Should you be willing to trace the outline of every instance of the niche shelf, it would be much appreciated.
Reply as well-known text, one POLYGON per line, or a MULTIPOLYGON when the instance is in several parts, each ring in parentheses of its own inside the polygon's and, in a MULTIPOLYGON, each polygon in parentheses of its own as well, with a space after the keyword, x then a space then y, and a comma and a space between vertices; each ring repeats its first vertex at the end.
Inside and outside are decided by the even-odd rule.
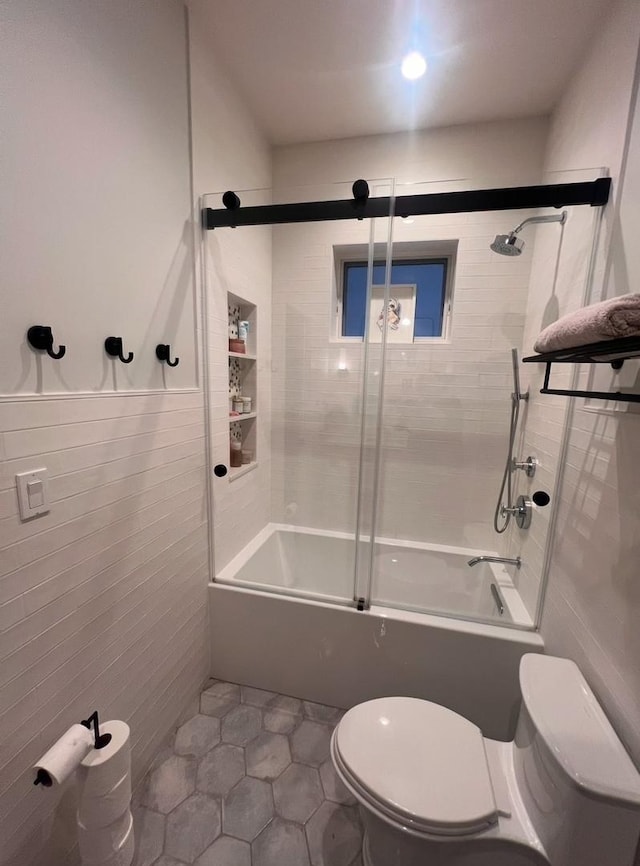
POLYGON ((258 466, 258 461, 252 461, 251 463, 242 465, 241 467, 230 468, 228 473, 228 477, 230 482, 235 480, 245 475, 250 472, 258 466))
POLYGON ((610 364, 616 370, 620 370, 625 361, 640 358, 640 337, 627 337, 583 345, 571 348, 533 355, 522 359, 523 363, 546 363, 543 388, 539 392, 545 394, 591 398, 613 401, 640 403, 640 394, 617 391, 591 391, 550 388, 549 382, 552 365, 558 363, 610 364))
POLYGON ((228 391, 230 411, 233 398, 240 395, 252 398, 252 412, 240 415, 229 415, 229 423, 230 439, 241 441, 243 449, 251 452, 252 461, 239 467, 229 467, 228 478, 232 481, 246 474, 257 466, 257 404, 258 400, 257 353, 257 306, 239 295, 228 293, 228 321, 230 338, 238 338, 238 322, 244 320, 249 321, 249 330, 246 345, 246 353, 228 351, 229 381, 228 391))
POLYGON ((239 415, 229 415, 229 424, 237 423, 241 423, 245 421, 254 420, 257 416, 257 412, 253 412, 249 413, 243 413, 239 415))

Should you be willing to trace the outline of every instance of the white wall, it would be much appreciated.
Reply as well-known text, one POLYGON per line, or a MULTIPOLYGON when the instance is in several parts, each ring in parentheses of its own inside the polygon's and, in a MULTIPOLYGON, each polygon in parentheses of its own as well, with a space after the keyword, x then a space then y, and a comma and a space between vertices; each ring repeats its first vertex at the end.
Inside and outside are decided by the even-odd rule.
POLYGON ((161 3, 152 14, 152 4, 144 2, 138 14, 129 14, 110 4, 94 2, 87 8, 73 0, 51 3, 29 0, 7 14, 3 23, 3 108, 9 121, 3 128, 3 194, 0 206, 0 232, 5 252, 1 262, 3 291, 12 293, 0 319, 0 394, 65 393, 185 388, 196 386, 192 237, 188 155, 189 139, 184 30, 179 0, 161 3), (57 362, 32 350, 25 338, 31 324, 51 325, 57 342, 67 345, 66 355, 57 362), (105 354, 104 341, 107 336, 123 336, 125 351, 134 351, 133 363, 125 365, 105 354), (170 343, 181 364, 170 370, 155 357, 157 343, 170 343))
MULTIPOLYGON (((194 390, 136 395, 36 397, 0 403, 0 656, 0 826, 0 862, 14 866, 76 862, 66 854, 75 841, 72 784, 59 791, 34 788, 32 764, 68 726, 98 709, 102 718, 124 718, 132 729, 134 778, 138 781, 159 745, 207 677, 207 553, 202 392, 194 390), (18 519, 14 472, 42 466, 50 470, 51 512, 24 524, 18 519)), ((138 354, 129 374, 118 368, 118 388, 163 387, 160 364, 152 357, 155 339, 169 333, 181 358, 166 386, 196 384, 196 349, 188 225, 190 211, 187 76, 184 10, 179 0, 37 2, 12 0, 5 5, 2 44, 4 96, 2 125, 9 152, 2 201, 3 390, 34 391, 34 360, 21 343, 28 322, 51 324, 68 347, 68 358, 43 363, 43 391, 109 389, 97 340, 115 332, 138 354)))
MULTIPOLYGON (((570 429, 556 540, 553 551, 542 631, 549 652, 573 658, 580 665, 633 756, 640 766, 640 678, 639 595, 638 578, 640 515, 637 480, 639 420, 637 413, 610 414, 610 404, 604 412, 589 411, 583 400, 578 400, 570 417, 570 429)), ((640 8, 635 0, 623 0, 612 7, 606 26, 602 29, 554 113, 545 162, 548 171, 562 171, 591 166, 609 166, 614 182, 614 199, 606 211, 596 270, 594 300, 638 290, 637 240, 639 217, 634 183, 640 164, 640 140, 637 117, 630 145, 626 176, 622 172, 630 98, 640 35, 640 8)), ((550 438, 559 438, 558 401, 540 397, 538 407, 550 438)), ((569 284, 559 282, 561 313, 580 302, 569 284)), ((567 256, 575 258, 583 254, 579 244, 565 250, 567 256)))
MULTIPOLYGON (((271 475, 270 444, 271 306, 271 229, 266 227, 235 229, 221 229, 204 233, 204 262, 207 303, 206 313, 209 414, 211 429, 211 467, 219 462, 229 466, 228 333, 227 292, 231 292, 257 305, 257 403, 258 417, 256 421, 258 466, 252 472, 231 482, 228 478, 212 479, 213 537, 215 544, 215 568, 218 572, 269 520, 271 475)), ((191 0, 189 7, 191 46, 191 70, 194 190, 196 197, 229 189, 239 191, 245 204, 263 202, 240 191, 271 187, 271 151, 237 93, 213 57, 207 37, 207 0, 191 0)), ((223 207, 219 196, 208 196, 203 204, 216 208, 223 207)))
MULTIPOLYGON (((507 231, 526 215, 519 213, 419 216, 411 226, 395 219, 394 241, 459 241, 454 293, 451 341, 449 345, 390 347, 385 396, 383 471, 379 531, 382 535, 493 550, 499 542, 490 527, 507 440, 510 384, 510 348, 521 344, 529 278, 530 246, 521 258, 498 257, 488 248, 496 233, 507 231)), ((368 242, 368 226, 356 222, 279 227, 274 233, 274 419, 273 520, 348 531, 354 529, 360 422, 358 413, 362 364, 362 346, 329 341, 333 245, 368 242), (340 360, 348 362, 348 372, 338 371, 340 360)), ((316 194, 323 183, 325 195, 348 195, 349 184, 357 178, 396 177, 401 185, 431 179, 435 183, 402 188, 402 194, 501 185, 539 182, 547 126, 542 118, 391 136, 382 136, 280 148, 275 150, 274 183, 276 199, 282 200, 294 186, 298 195, 316 194), (327 186, 337 180, 350 182, 339 189, 327 186)))

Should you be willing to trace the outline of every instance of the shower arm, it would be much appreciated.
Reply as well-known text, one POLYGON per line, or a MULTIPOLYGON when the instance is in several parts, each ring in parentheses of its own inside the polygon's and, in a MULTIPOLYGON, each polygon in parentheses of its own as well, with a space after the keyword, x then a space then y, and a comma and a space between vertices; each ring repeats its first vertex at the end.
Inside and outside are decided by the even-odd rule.
POLYGON ((566 221, 568 212, 564 211, 559 215, 555 215, 535 216, 526 219, 515 228, 511 233, 512 235, 516 235, 527 225, 537 223, 544 223, 557 222, 563 225, 566 221))

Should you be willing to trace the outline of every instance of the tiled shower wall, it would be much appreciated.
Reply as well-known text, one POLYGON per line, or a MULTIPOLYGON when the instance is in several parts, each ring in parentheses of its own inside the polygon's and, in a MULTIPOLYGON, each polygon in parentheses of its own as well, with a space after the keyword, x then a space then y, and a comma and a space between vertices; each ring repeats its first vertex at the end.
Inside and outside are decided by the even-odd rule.
MULTIPOLYGON (((202 288, 207 294, 207 327, 209 412, 211 434, 210 465, 222 463, 228 466, 230 461, 228 331, 228 292, 241 297, 257 307, 256 345, 257 358, 256 431, 257 467, 230 483, 227 477, 211 479, 214 555, 217 572, 269 522, 271 473, 270 433, 271 371, 271 230, 268 226, 237 229, 220 229, 206 233, 203 246, 205 257, 200 273, 206 272, 202 288)), ((197 195, 218 192, 205 200, 208 207, 221 207, 220 193, 228 189, 238 190, 244 205, 252 201, 242 190, 269 188, 271 184, 271 152, 264 137, 213 56, 207 38, 207 28, 215 25, 208 0, 193 0, 189 5, 191 66, 194 189, 197 195)))
MULTIPOLYGON (((518 460, 532 456, 538 461, 534 478, 517 471, 513 479, 515 497, 521 493, 531 497, 535 491, 542 490, 550 494, 552 501, 548 507, 534 509, 530 527, 526 530, 520 529, 513 520, 508 533, 508 555, 521 557, 522 566, 515 577, 522 598, 531 616, 535 617, 545 562, 547 538, 550 526, 559 507, 555 494, 561 456, 561 446, 568 404, 566 397, 539 394, 544 379, 545 365, 532 364, 521 367, 522 388, 529 391, 529 399, 522 407, 516 448, 518 460)), ((523 356, 534 354, 533 346, 540 331, 559 316, 574 311, 583 305, 593 245, 596 239, 601 216, 601 210, 582 207, 565 209, 568 215, 564 227, 542 225, 535 229, 535 240, 522 349, 523 356)), ((552 371, 551 386, 557 388, 571 388, 572 365, 555 365, 552 371)), ((546 178, 548 183, 571 182, 594 179, 592 171, 555 173, 546 178)))
MULTIPOLYGON (((637 722, 640 712, 639 639, 638 544, 640 524, 637 477, 637 454, 640 419, 635 411, 611 415, 611 404, 590 406, 578 398, 570 422, 564 481, 560 495, 558 524, 541 631, 549 652, 573 658, 578 663, 635 760, 640 765, 640 732, 637 722)), ((622 0, 610 6, 609 15, 553 116, 545 162, 549 171, 598 166, 609 167, 613 180, 613 202, 607 207, 596 262, 593 300, 638 291, 639 268, 637 237, 640 222, 638 187, 640 172, 640 134, 637 103, 633 131, 627 140, 630 98, 635 73, 637 83, 640 30, 640 8, 634 0, 622 0)), ((547 437, 559 445, 560 398, 537 397, 539 416, 547 437)), ((576 302, 566 282, 560 286, 560 306, 576 302)), ((577 262, 584 254, 579 244, 564 253, 577 262)), ((624 376, 637 377, 638 362, 630 362, 624 376)), ((604 388, 613 385, 611 369, 604 369, 604 388)))
MULTIPOLYGON (((386 536, 483 549, 497 547, 491 521, 506 444, 511 384, 510 348, 522 343, 530 267, 529 254, 511 260, 491 253, 488 246, 496 233, 506 231, 525 215, 519 213, 417 217, 411 226, 395 220, 394 241, 458 241, 451 337, 449 344, 394 346, 389 349, 386 383, 379 532, 386 536)), ((360 434, 359 403, 362 345, 329 339, 333 325, 331 296, 334 245, 367 244, 368 232, 361 224, 338 223, 319 225, 287 226, 274 229, 273 344, 273 521, 353 532, 360 434)), ((307 179, 396 174, 403 180, 413 177, 469 177, 469 186, 489 186, 486 176, 500 177, 493 158, 503 161, 502 183, 515 182, 508 169, 519 170, 519 183, 538 181, 545 123, 530 121, 424 133, 418 143, 399 135, 280 149, 275 160, 276 194, 307 179)), ((423 186, 405 193, 430 191, 423 186)))

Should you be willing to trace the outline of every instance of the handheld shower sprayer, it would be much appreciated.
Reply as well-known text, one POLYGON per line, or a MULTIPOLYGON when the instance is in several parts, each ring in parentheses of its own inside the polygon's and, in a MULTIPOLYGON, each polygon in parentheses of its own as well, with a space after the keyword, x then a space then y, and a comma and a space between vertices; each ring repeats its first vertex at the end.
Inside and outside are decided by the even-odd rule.
POLYGON ((513 381, 513 391, 511 395, 511 409, 507 457, 493 520, 494 530, 499 534, 505 532, 509 525, 514 510, 512 482, 512 477, 514 470, 514 448, 520 410, 520 403, 529 399, 528 392, 522 393, 520 384, 518 352, 517 348, 512 348, 511 354, 513 381), (504 501, 506 489, 506 504, 504 501))
POLYGON ((528 392, 524 393, 521 392, 520 387, 519 365, 518 352, 517 348, 512 348, 511 353, 514 388, 514 392, 512 394, 512 400, 516 401, 523 400, 528 400, 529 396, 528 392))

